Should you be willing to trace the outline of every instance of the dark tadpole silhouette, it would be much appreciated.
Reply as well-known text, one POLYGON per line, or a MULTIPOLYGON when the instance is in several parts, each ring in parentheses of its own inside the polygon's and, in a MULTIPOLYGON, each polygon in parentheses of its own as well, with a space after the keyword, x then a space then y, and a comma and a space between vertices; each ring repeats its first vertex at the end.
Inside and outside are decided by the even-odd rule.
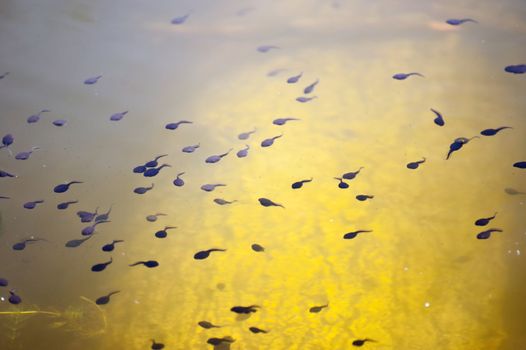
POLYGON ((15 290, 11 290, 9 291, 10 295, 8 299, 9 303, 14 304, 12 305, 17 305, 21 303, 22 301, 21 297, 15 293, 15 290))
POLYGON ((271 122, 275 125, 281 126, 286 124, 289 121, 298 121, 301 119, 292 117, 287 117, 285 118, 278 118, 272 121, 274 122, 271 122))
POLYGON ((185 120, 184 120, 177 122, 169 123, 165 125, 165 128, 169 130, 176 130, 180 125, 185 124, 192 124, 193 122, 185 120))
POLYGON ((210 163, 210 164, 219 162, 222 158, 228 155, 233 149, 231 148, 230 150, 222 154, 209 156, 209 157, 205 159, 205 163, 210 163))
POLYGON ((350 180, 354 179, 360 172, 365 167, 360 167, 357 171, 344 173, 342 176, 343 179, 350 180))
POLYGON ((211 192, 211 191, 215 190, 216 187, 221 187, 226 186, 226 184, 222 184, 218 183, 219 184, 206 184, 201 186, 200 189, 207 192, 211 192))
POLYGON ((53 191, 56 193, 63 193, 69 190, 69 187, 73 184, 81 184, 84 182, 78 181, 70 181, 70 182, 62 184, 60 184, 54 187, 53 191))
POLYGON ((514 162, 513 167, 515 167, 521 169, 526 169, 526 161, 520 161, 515 163, 514 162))
POLYGON ((245 148, 242 149, 237 152, 236 154, 238 158, 243 158, 247 156, 248 155, 248 151, 250 148, 250 146, 249 145, 245 145, 245 148))
POLYGON ((226 343, 232 343, 236 341, 233 338, 229 337, 225 337, 221 338, 213 337, 214 338, 209 338, 207 341, 207 343, 214 346, 218 346, 223 344, 226 343))
POLYGON ((106 269, 106 267, 112 263, 113 261, 111 257, 110 256, 110 260, 108 262, 100 263, 96 264, 91 267, 91 271, 96 272, 100 272, 106 269))
POLYGON ((493 136, 495 135, 502 130, 507 129, 514 129, 511 127, 507 126, 503 126, 494 129, 492 128, 486 129, 480 132, 481 135, 486 136, 493 136))
POLYGON ((95 217, 95 222, 98 222, 105 221, 109 220, 109 217, 112 210, 112 206, 110 206, 108 210, 108 211, 103 214, 101 214, 95 217))
POLYGON ((124 117, 128 112, 129 111, 122 111, 124 112, 120 112, 112 114, 109 119, 111 121, 119 121, 123 119, 124 117))
POLYGON ((398 73, 393 75, 392 78, 396 80, 404 80, 408 78, 409 77, 413 76, 417 76, 424 77, 421 73, 416 72, 412 72, 410 73, 398 73))
POLYGON ((105 305, 109 303, 110 301, 111 296, 115 294, 120 293, 120 291, 115 291, 111 292, 106 295, 100 297, 96 299, 95 303, 98 305, 105 305))
POLYGON ((441 113, 438 111, 432 108, 430 109, 436 116, 434 120, 433 120, 436 125, 440 126, 444 126, 445 124, 445 122, 441 113))
POLYGON ((182 152, 185 153, 192 153, 196 151, 200 146, 200 143, 199 143, 195 145, 185 146, 186 147, 182 148, 182 152))
POLYGON ((148 168, 144 165, 141 165, 137 166, 132 169, 133 173, 144 173, 147 169, 148 168))
POLYGON ((352 345, 356 347, 360 347, 364 345, 367 342, 376 342, 375 340, 367 338, 363 339, 358 339, 353 341, 352 344, 352 345))
POLYGON ((23 207, 26 209, 33 209, 39 204, 44 203, 44 200, 37 200, 35 201, 30 201, 23 204, 23 207))
POLYGON ((278 207, 285 208, 282 204, 276 203, 269 199, 265 198, 261 197, 263 198, 258 198, 259 203, 263 206, 266 207, 276 206, 278 207))
POLYGON ((14 136, 11 134, 7 134, 3 136, 2 141, 2 146, 0 146, 0 148, 4 148, 8 147, 12 144, 14 143, 14 136))
POLYGON ((355 238, 358 234, 362 233, 373 232, 372 230, 356 230, 358 231, 349 232, 343 235, 343 239, 351 239, 355 238))
POLYGON ((156 168, 151 168, 144 171, 143 176, 146 177, 153 177, 157 175, 163 167, 171 167, 171 165, 165 163, 160 166, 156 168))
POLYGON ((296 101, 302 103, 306 103, 311 101, 317 98, 317 96, 308 97, 302 96, 296 98, 296 101))
POLYGON ((312 313, 318 313, 322 311, 323 309, 327 308, 329 304, 327 302, 327 304, 319 306, 314 306, 309 309, 309 312, 312 313))
POLYGON ((98 221, 100 222, 95 222, 95 223, 82 229, 81 232, 82 235, 85 236, 91 235, 95 232, 96 226, 100 224, 112 222, 110 221, 98 221))
POLYGON ((230 309, 230 311, 231 311, 238 314, 248 314, 257 312, 257 309, 261 307, 257 305, 251 305, 249 306, 235 306, 230 309))
POLYGON ((5 278, 0 278, 0 287, 7 287, 9 284, 8 280, 5 278))
POLYGON ((153 339, 151 339, 152 344, 151 347, 152 350, 160 350, 164 349, 165 345, 163 343, 159 343, 157 342, 153 339))
POLYGON ((266 249, 262 246, 258 244, 252 244, 251 247, 253 251, 258 252, 264 252, 265 250, 266 249))
POLYGON ((65 119, 59 119, 55 120, 51 123, 55 126, 60 127, 64 126, 67 122, 65 119))
POLYGON ((371 195, 361 194, 354 197, 359 201, 365 201, 369 199, 373 199, 374 197, 374 195, 371 195))
POLYGON ((139 265, 143 265, 149 268, 154 268, 160 265, 159 264, 157 261, 153 260, 149 260, 145 261, 138 261, 134 263, 129 265, 131 267, 139 265))
POLYGON ((73 200, 75 201, 70 201, 62 202, 58 204, 57 205, 57 209, 62 210, 64 210, 68 208, 71 204, 75 204, 78 203, 78 200, 73 200))
POLYGON ((29 123, 29 124, 38 122, 40 120, 41 114, 46 113, 51 111, 47 109, 44 109, 39 112, 28 117, 27 119, 27 123, 29 123))
POLYGON ((462 19, 449 19, 445 21, 446 23, 450 25, 457 26, 468 22, 477 23, 479 23, 475 20, 470 18, 464 18, 462 19))
POLYGON ((178 227, 172 226, 165 226, 164 229, 160 230, 156 232, 155 232, 154 236, 158 238, 166 238, 168 234, 167 231, 167 230, 171 229, 175 229, 178 227))
POLYGON ((160 216, 165 216, 168 214, 160 213, 155 213, 157 214, 153 214, 146 216, 146 220, 149 222, 153 222, 157 221, 159 215, 160 216))
POLYGON ((17 176, 6 171, 0 170, 0 178, 1 178, 5 177, 16 178, 17 176))
POLYGON ((13 154, 9 146, 14 143, 14 138, 12 134, 7 134, 3 136, 2 141, 2 145, 0 145, 0 149, 5 148, 8 152, 11 157, 13 154))
POLYGON ((222 205, 227 205, 231 204, 235 202, 237 202, 237 200, 234 200, 230 201, 220 198, 216 198, 212 201, 219 205, 224 206, 222 205))
POLYGON ((11 134, 7 134, 3 136, 2 140, 2 144, 0 147, 0 149, 5 148, 6 148, 8 152, 11 156, 13 155, 11 150, 9 147, 14 141, 14 136, 11 134))
POLYGON ((199 321, 197 324, 203 328, 206 329, 219 328, 223 327, 221 326, 215 325, 210 322, 206 321, 199 321))
POLYGON ((316 81, 304 88, 304 91, 303 89, 304 94, 308 94, 311 93, 319 82, 318 78, 316 81))
POLYGON ((183 179, 180 178, 181 176, 185 174, 185 172, 182 172, 177 174, 175 179, 173 181, 174 186, 180 187, 184 186, 185 183, 183 179))
POLYGON ((349 187, 349 183, 348 185, 347 183, 343 181, 343 178, 335 177, 333 178, 339 181, 338 187, 341 189, 345 189, 349 187))
POLYGON ((90 222, 94 220, 98 213, 98 206, 95 211, 96 212, 79 211, 76 213, 79 218, 80 218, 82 223, 86 223, 90 222))
POLYGON ((98 75, 98 76, 91 77, 84 80, 84 84, 87 85, 92 85, 97 83, 100 78, 102 78, 102 75, 98 75))
POLYGON ((491 235, 491 233, 496 232, 503 232, 503 230, 498 228, 492 228, 485 231, 481 232, 476 235, 476 238, 480 240, 487 239, 489 239, 491 235))
POLYGON ((425 163, 426 159, 427 158, 423 157, 422 160, 417 161, 408 163, 406 166, 408 169, 412 169, 413 170, 418 168, 420 164, 421 164, 425 163))
POLYGON ((264 53, 266 53, 272 50, 278 49, 280 48, 274 45, 260 45, 262 46, 258 46, 256 50, 259 52, 264 53))
POLYGON ((194 254, 194 259, 197 260, 203 260, 209 257, 210 253, 215 252, 223 252, 228 251, 225 249, 213 248, 211 249, 200 251, 194 254))
POLYGON ((0 80, 1 80, 7 77, 10 73, 11 72, 6 72, 0 75, 0 80))
POLYGON ((526 194, 526 192, 522 192, 517 190, 513 188, 506 188, 505 187, 504 192, 510 195, 521 195, 526 194))
POLYGON ((104 245, 101 249, 102 251, 109 252, 113 251, 115 248, 115 244, 124 242, 124 240, 113 240, 112 242, 104 245))
POLYGON ((31 154, 35 151, 41 149, 38 147, 32 147, 33 148, 29 151, 26 151, 20 152, 15 155, 15 159, 18 160, 26 160, 30 158, 31 154))
POLYGON ((249 329, 252 333, 257 334, 261 333, 265 334, 270 332, 268 330, 264 330, 257 327, 249 327, 249 329))
POLYGON ((12 247, 12 249, 17 251, 21 251, 25 249, 27 244, 30 243, 32 243, 40 241, 44 241, 44 239, 38 238, 31 238, 15 243, 12 247))
POLYGON ((302 76, 303 74, 303 72, 295 76, 293 76, 289 78, 288 78, 286 82, 290 84, 292 84, 297 83, 302 76))
POLYGON ((480 138, 477 136, 476 136, 469 138, 470 139, 464 137, 460 137, 454 140, 454 142, 450 144, 450 148, 445 159, 448 160, 452 154, 453 153, 459 150, 466 144, 470 141, 475 138, 480 138))
POLYGON ((90 236, 80 239, 74 239, 67 242, 66 241, 65 247, 72 248, 74 248, 78 247, 91 238, 92 237, 90 234, 90 236))
POLYGON ((312 178, 309 179, 301 180, 293 183, 291 186, 292 189, 299 189, 304 185, 302 184, 310 182, 314 179, 312 178))
POLYGON ((485 218, 481 218, 477 220, 476 220, 474 224, 477 226, 485 226, 495 218, 497 214, 497 212, 495 212, 493 216, 485 218))
POLYGON ((167 156, 167 154, 163 154, 155 157, 154 159, 147 162, 143 165, 147 168, 151 168, 159 166, 158 165, 158 161, 159 159, 167 156))
POLYGON ((154 188, 154 184, 152 183, 150 187, 138 187, 133 190, 134 193, 142 195, 154 188))
POLYGON ((505 67, 504 70, 506 72, 514 74, 522 74, 526 73, 526 64, 519 64, 517 65, 510 65, 505 67))
POLYGON ((238 139, 241 140, 245 140, 249 138, 252 134, 256 132, 256 128, 255 128, 252 130, 247 132, 243 132, 238 135, 238 139))
POLYGON ((190 15, 190 13, 188 13, 186 14, 181 16, 175 17, 169 22, 174 25, 179 25, 184 24, 190 15))

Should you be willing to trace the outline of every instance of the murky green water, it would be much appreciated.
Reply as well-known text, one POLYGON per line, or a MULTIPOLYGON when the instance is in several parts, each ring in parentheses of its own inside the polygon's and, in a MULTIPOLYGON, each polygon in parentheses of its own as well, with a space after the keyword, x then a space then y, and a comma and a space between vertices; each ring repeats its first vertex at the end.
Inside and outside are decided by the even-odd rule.
POLYGON ((526 293, 524 249, 526 173, 512 164, 526 159, 526 75, 504 73, 504 66, 526 63, 526 4, 522 1, 299 1, 57 1, 4 0, 0 2, 0 73, 9 72, 0 82, 0 136, 10 133, 16 138, 9 150, 0 149, 0 169, 19 176, 0 178, 0 204, 0 278, 7 278, 10 286, 0 288, 0 349, 150 349, 152 337, 170 349, 206 349, 208 338, 231 336, 236 342, 215 349, 350 349, 355 339, 371 338, 363 347, 373 349, 523 349, 526 293), (83 238, 77 210, 92 211, 98 206, 101 214, 111 208, 110 223, 100 224, 92 238, 76 248, 65 248, 66 241, 83 238), (172 165, 149 179, 131 170, 160 154, 169 154, 158 161, 172 165), (480 136, 445 160, 450 145, 457 137, 480 136), (337 176, 364 167, 346 190, 338 188, 337 176), (256 304, 262 307, 248 318, 239 318, 229 308, 256 304), (53 193, 54 186, 73 180, 84 181, 63 194, 53 193), (31 236, 45 239, 16 252, 11 246, 31 236), (194 260, 194 253, 211 248, 225 248, 204 260, 194 260), (310 103, 295 101, 318 78, 310 103), (456 26, 445 24, 446 19, 470 17, 479 21, 456 26), (128 267, 138 260, 157 260, 158 268, 128 267), (395 81, 393 74, 420 71, 424 76, 395 81), (234 150, 215 164, 205 164, 206 157, 230 150, 234 150), (492 137, 479 135, 483 129, 512 126, 492 137), (107 305, 95 305, 95 299, 119 289, 107 305), (15 160, 14 154, 40 146, 27 160, 15 160), (503 230, 479 241, 476 234, 491 227, 503 230), (499 213, 485 228, 473 225, 476 219, 490 216, 499 213), (260 206, 259 197, 269 198, 286 208, 260 206), (430 107, 443 113, 445 126, 436 125, 430 107), (89 271, 92 265, 110 260, 114 262, 101 272, 89 271), (24 300, 16 307, 7 301, 11 289, 24 300), (210 193, 199 189, 205 183, 227 184, 210 193), (164 125, 181 120, 193 121, 170 132, 164 125), (278 127, 272 120, 289 116, 300 119, 278 127), (166 226, 175 226, 164 240, 153 235, 166 226), (100 247, 117 239, 123 239, 110 254, 100 247), (260 147, 261 140, 282 134, 271 147, 260 147), (27 117, 48 108, 37 123, 26 123, 27 117), (205 330, 196 323, 205 320, 224 327, 205 330), (372 230, 347 241, 343 234, 358 230, 372 230), (45 200, 33 210, 23 209, 25 201, 45 200), (178 188, 171 183, 181 171, 186 185, 178 188), (80 201, 61 211, 55 205, 66 200, 80 201), (190 13, 183 25, 170 24, 171 19, 190 13), (405 167, 407 163, 427 158, 415 171, 405 167), (134 194, 133 188, 154 185, 145 195, 134 194), (121 121, 109 121, 111 114, 129 111, 121 121), (249 140, 239 140, 237 134, 255 129, 249 140), (292 182, 312 178, 299 189, 291 189, 292 182), (97 84, 85 85, 83 80, 102 74, 97 84), (147 214, 164 213, 155 223, 146 220, 147 214), (287 84, 286 79, 304 72, 297 84, 287 84), (182 147, 201 144, 194 153, 181 152, 182 147), (263 53, 256 49, 264 44, 280 47, 263 53), (373 200, 356 201, 358 194, 374 194, 373 200), (246 158, 235 156, 246 144, 250 147, 246 158), (217 205, 212 199, 237 200, 230 205, 217 205), (310 307, 328 304, 320 313, 309 313, 310 307), (271 331, 266 334, 252 334, 249 326, 271 331), (251 250, 254 242, 266 248, 264 253, 251 250), (56 119, 68 120, 61 128, 51 124, 56 119))

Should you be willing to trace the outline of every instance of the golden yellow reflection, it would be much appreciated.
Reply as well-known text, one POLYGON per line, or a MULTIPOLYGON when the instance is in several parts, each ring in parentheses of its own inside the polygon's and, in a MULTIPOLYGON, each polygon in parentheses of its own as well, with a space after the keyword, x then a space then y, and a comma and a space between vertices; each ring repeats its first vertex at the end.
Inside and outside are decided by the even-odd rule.
MULTIPOLYGON (((72 116, 67 129, 36 131, 6 119, 21 144, 43 148, 34 163, 15 164, 12 168, 26 180, 1 189, 24 199, 47 190, 65 177, 86 182, 75 190, 80 203, 61 216, 47 206, 32 214, 17 207, 2 207, 2 240, 10 242, 23 233, 40 231, 53 244, 35 246, 23 256, 7 249, 0 259, 12 281, 25 271, 16 286, 25 299, 42 309, 15 311, 0 306, 0 329, 9 329, 8 317, 32 313, 50 316, 30 323, 16 339, 4 342, 13 349, 35 346, 29 338, 44 339, 64 349, 148 349, 152 338, 165 344, 167 349, 205 349, 209 338, 232 336, 231 349, 349 349, 355 339, 374 339, 364 349, 519 349, 526 340, 523 332, 525 284, 518 277, 524 270, 524 196, 506 194, 505 187, 526 191, 526 180, 509 165, 525 156, 524 79, 502 73, 503 66, 524 58, 523 27, 511 9, 498 24, 487 13, 498 9, 476 10, 463 3, 481 23, 477 26, 453 28, 443 22, 458 3, 432 4, 384 2, 384 7, 361 2, 273 3, 235 18, 237 4, 227 1, 228 15, 215 4, 198 5, 183 27, 170 26, 166 8, 152 9, 139 5, 122 24, 100 24, 113 57, 109 63, 91 51, 88 55, 106 70, 100 84, 90 90, 67 89, 71 81, 51 86, 48 98, 72 116), (63 248, 63 242, 78 237, 81 227, 73 212, 101 207, 101 213, 112 205, 111 221, 77 250, 63 248), (141 197, 131 190, 153 182, 130 172, 134 166, 163 153, 170 154, 161 161, 172 165, 153 179, 154 189, 141 197), (449 145, 456 137, 472 137, 484 129, 504 125, 514 126, 494 137, 475 139, 446 161, 449 145), (504 230, 485 241, 474 238, 479 231, 474 220, 499 212, 493 225, 504 230), (346 190, 338 188, 337 176, 364 167, 346 190), (261 308, 249 317, 239 317, 229 310, 234 305, 257 305, 261 308), (304 87, 319 79, 312 102, 297 103, 304 87), (91 273, 88 267, 111 257, 114 261, 103 273, 91 273), (204 260, 193 260, 195 252, 211 248, 226 248, 204 260), (113 290, 122 291, 101 307, 90 301, 113 290), (117 110, 131 110, 121 122, 108 125, 107 118, 117 110), (391 78, 394 73, 418 71, 425 75, 400 81, 391 78), (166 123, 184 119, 194 121, 172 132, 163 128, 166 123), (159 260, 159 268, 128 267, 138 260, 159 260), (430 107, 442 112, 447 123, 442 128, 435 125, 430 107), (206 157, 232 149, 218 164, 205 164, 206 157), (110 255, 99 248, 114 239, 124 240, 110 255), (281 48, 262 55, 254 49, 260 44, 275 44, 281 48), (285 206, 264 208, 257 202, 262 196, 285 206), (204 183, 226 183, 209 194, 199 189, 204 183), (260 147, 261 140, 283 134, 270 148, 260 147), (284 117, 299 118, 282 126, 273 125, 272 120, 284 117), (186 186, 173 187, 172 180, 182 171, 186 186), (165 239, 155 238, 154 232, 173 225, 165 239), (417 170, 406 169, 406 163, 427 158, 417 170), (221 327, 206 330, 196 324, 203 319, 221 327), (181 152, 183 146, 201 144, 192 155, 181 152), (288 77, 304 72, 298 84, 286 84, 288 77), (83 295, 83 313, 74 313, 74 304, 83 295), (291 189, 292 182, 313 178, 300 189, 291 189), (237 134, 256 129, 248 140, 237 140, 237 134), (371 230, 344 241, 345 232, 371 230), (144 219, 153 213, 166 213, 153 223, 144 219), (247 158, 237 158, 234 154, 249 145, 247 158), (268 334, 251 334, 251 326, 269 330, 268 334), (356 201, 358 194, 375 195, 370 201, 356 201), (236 202, 226 205, 213 203, 214 197, 236 202), (329 304, 317 314, 309 312, 310 307, 329 304), (263 253, 251 250, 254 242, 266 248, 263 253), (118 34, 123 27, 136 36, 118 34), (119 49, 135 54, 122 57, 119 49)), ((67 10, 82 37, 98 48, 96 37, 84 26, 122 16, 105 5, 84 5, 67 10)), ((19 82, 15 90, 0 98, 16 116, 27 112, 17 95, 28 88, 19 82)), ((97 70, 85 58, 81 70, 97 70)), ((77 68, 64 63, 64 68, 71 76, 77 68)), ((27 93, 36 100, 42 86, 27 93)), ((57 196, 45 200, 53 208, 57 196)), ((26 56, 20 64, 34 65, 26 56)), ((56 82, 47 75, 42 81, 56 82)), ((525 9, 517 0, 513 6, 525 9)))

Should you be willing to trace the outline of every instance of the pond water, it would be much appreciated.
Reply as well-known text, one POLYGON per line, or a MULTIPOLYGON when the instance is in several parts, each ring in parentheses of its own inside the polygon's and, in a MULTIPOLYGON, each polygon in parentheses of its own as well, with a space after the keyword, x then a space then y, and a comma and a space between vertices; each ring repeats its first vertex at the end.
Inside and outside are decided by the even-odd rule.
POLYGON ((151 349, 152 339, 170 349, 297 349, 308 350, 357 348, 356 340, 369 339, 363 349, 522 349, 526 341, 525 222, 526 172, 520 167, 526 159, 526 74, 506 73, 505 66, 526 64, 526 3, 521 0, 491 1, 398 1, 290 0, 286 1, 4 0, 0 2, 0 135, 9 146, 0 149, 0 170, 7 172, 0 182, 0 214, 0 274, 9 284, 0 288, 0 349, 151 349), (110 213, 89 237, 80 232, 96 221, 81 223, 77 211, 94 212, 110 213), (132 169, 164 154, 147 176, 132 169), (334 178, 361 169, 345 188, 334 178), (258 305, 243 315, 231 311, 231 307, 258 305), (206 259, 195 259, 193 254, 217 247, 206 259), (160 264, 152 268, 128 265, 151 260, 160 264), (466 18, 475 20, 452 26, 445 20, 466 18), (115 240, 121 240, 110 253, 100 249, 115 240), (97 305, 97 299, 115 291, 108 303, 97 305), (102 272, 92 272, 92 266, 111 261, 102 272), (10 291, 23 300, 17 306, 9 302, 10 291), (484 226, 474 225, 477 219, 496 216, 484 226), (207 329, 197 324, 203 320, 222 327, 207 329), (65 201, 79 201, 60 211, 56 206, 65 201), (477 234, 496 228, 487 239, 477 239, 477 234), (24 203, 41 200, 34 209, 24 209, 24 203), (210 191, 200 189, 204 184, 223 184, 210 191), (261 147, 264 140, 278 136, 270 147, 261 147), (421 73, 394 80, 396 73, 421 73), (164 239, 154 234, 171 225, 164 239), (141 195, 133 191, 138 187, 153 188, 141 195), (508 126, 494 135, 485 129, 508 126), (253 333, 248 327, 257 327, 269 333, 253 333), (311 178, 295 190, 291 184, 311 178), (74 180, 82 184, 54 188, 74 180), (184 185, 173 185, 179 173, 184 185), (246 140, 237 135, 252 131, 246 140))

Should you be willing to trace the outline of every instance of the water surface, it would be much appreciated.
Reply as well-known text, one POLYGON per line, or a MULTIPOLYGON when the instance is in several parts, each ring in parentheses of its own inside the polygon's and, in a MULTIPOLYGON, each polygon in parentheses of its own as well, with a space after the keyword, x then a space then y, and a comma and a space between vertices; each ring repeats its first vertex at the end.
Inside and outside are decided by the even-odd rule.
MULTIPOLYGON (((0 134, 14 134, 13 153, 40 147, 27 161, 18 161, 0 149, 0 168, 19 176, 0 180, 0 195, 12 198, 0 202, 0 277, 7 278, 24 301, 18 307, 0 301, 0 349, 98 349, 149 349, 152 337, 170 349, 207 349, 209 337, 233 336, 232 349, 348 349, 356 338, 377 339, 363 347, 374 349, 520 349, 523 345, 526 308, 524 195, 507 195, 505 188, 526 192, 525 173, 511 164, 526 158, 525 76, 503 72, 506 65, 526 63, 526 5, 521 1, 339 1, 125 1, 5 0, 0 3, 0 73, 11 72, 0 83, 0 134), (97 234, 76 249, 64 248, 66 241, 82 237, 76 210, 105 212, 112 205, 111 222, 97 227, 97 234), (505 125, 514 127, 494 136, 475 139, 445 160, 450 143, 456 138, 478 135, 481 130, 505 125), (166 152, 159 162, 172 164, 151 179, 132 173, 132 168, 166 152), (247 320, 237 320, 231 306, 259 304, 262 308, 247 320), (346 190, 339 189, 334 177, 365 167, 346 190), (316 78, 315 99, 305 104, 295 100, 316 78), (32 235, 47 239, 14 252, 11 245, 32 235), (195 252, 214 247, 228 249, 201 261, 192 259, 195 252), (54 185, 73 180, 84 181, 64 194, 52 193, 54 185), (445 19, 470 17, 480 22, 455 27, 445 24, 445 19), (475 227, 474 220, 498 212, 497 218, 486 228, 475 227), (121 290, 107 305, 97 306, 92 301, 114 290, 121 290), (115 262, 100 274, 89 271, 91 266, 111 258, 115 262), (159 268, 128 267, 133 261, 159 260, 159 268), (399 81, 390 78, 400 72, 419 72, 426 76, 399 81), (492 227, 503 229, 486 240, 476 240, 476 233, 492 227), (206 157, 235 149, 217 164, 205 164, 206 157), (110 254, 99 249, 116 238, 125 240, 110 254), (169 132, 163 125, 183 119, 194 122, 169 132), (431 107, 444 114, 445 127, 434 125, 431 107), (268 197, 286 208, 259 206, 259 197, 268 197), (79 203, 62 212, 55 208, 59 202, 78 199, 79 203), (34 210, 22 209, 23 202, 39 199, 46 201, 34 210), (206 182, 227 184, 210 193, 199 190, 206 182), (290 116, 302 119, 276 127, 271 120, 290 116), (284 133, 270 148, 259 147, 261 140, 284 133), (361 229, 374 231, 343 241, 344 233, 361 229), (196 325, 202 319, 226 327, 206 330, 196 325), (166 226, 176 226, 163 241, 153 234, 166 226), (26 118, 47 107, 38 123, 28 124, 26 118), (153 184, 155 189, 140 197, 132 189, 153 184), (176 188, 171 182, 182 171, 186 186, 176 188), (234 156, 246 143, 251 147, 246 159, 234 156), (314 178, 297 191, 290 188, 294 181, 314 178), (427 158, 417 170, 406 169, 406 163, 427 158), (255 49, 263 44, 280 47, 264 54, 255 49), (122 121, 110 122, 110 115, 128 110, 122 121), (191 14, 182 25, 170 24, 172 18, 191 14), (95 85, 83 85, 85 78, 104 75, 95 85), (251 325, 270 330, 269 334, 251 334, 251 325), (257 128, 248 140, 239 140, 236 135, 257 128), (183 147, 201 143, 191 155, 180 151, 183 147), (374 194, 371 201, 357 202, 357 194, 374 194), (304 72, 297 84, 286 84, 287 78, 304 72), (230 205, 218 206, 212 199, 238 200, 230 205), (310 307, 329 304, 321 313, 308 313, 310 307), (166 213, 153 223, 144 218, 154 213, 166 213), (264 254, 252 251, 253 242, 266 247, 264 254), (59 128, 50 123, 65 118, 68 124, 59 128)), ((8 288, 1 288, 0 296, 8 298, 8 288)))

